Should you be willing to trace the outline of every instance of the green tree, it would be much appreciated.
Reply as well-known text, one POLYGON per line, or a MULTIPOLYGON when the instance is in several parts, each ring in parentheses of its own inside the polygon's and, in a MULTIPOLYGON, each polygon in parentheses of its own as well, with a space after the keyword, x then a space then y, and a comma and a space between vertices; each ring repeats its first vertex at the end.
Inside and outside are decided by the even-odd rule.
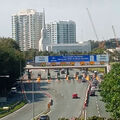
POLYGON ((105 49, 97 48, 95 49, 88 54, 104 54, 105 53, 105 49))
POLYGON ((14 83, 16 82, 16 79, 18 79, 20 75, 20 70, 22 74, 23 70, 24 72, 25 60, 22 53, 19 50, 18 44, 16 42, 9 38, 8 39, 6 38, 0 38, 0 76, 10 75, 9 76, 9 78, 6 78, 0 77, 0 90, 1 92, 4 87, 6 90, 7 91, 13 84, 14 83))
POLYGON ((111 71, 107 74, 105 75, 104 80, 101 84, 101 87, 100 85, 102 92, 101 90, 101 95, 103 99, 103 100, 106 104, 106 110, 112 113, 111 114, 114 118, 118 119, 116 118, 120 118, 120 63, 115 63, 117 64, 113 64, 111 71))

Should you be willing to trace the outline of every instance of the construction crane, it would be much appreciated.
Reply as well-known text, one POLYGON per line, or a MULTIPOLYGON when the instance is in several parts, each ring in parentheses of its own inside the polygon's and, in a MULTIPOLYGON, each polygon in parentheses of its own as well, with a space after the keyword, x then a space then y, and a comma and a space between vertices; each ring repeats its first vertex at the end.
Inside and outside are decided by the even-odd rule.
POLYGON ((112 24, 112 28, 115 39, 117 48, 118 47, 120 47, 116 34, 114 26, 112 24))
MULTIPOLYGON (((91 15, 88 8, 87 9, 88 15, 91 22, 94 33, 96 37, 97 41, 99 41, 99 39, 96 31, 95 26, 92 19, 91 15)), ((105 40, 99 43, 99 48, 105 48, 105 40)))
POLYGON ((92 25, 93 30, 96 37, 97 41, 99 41, 98 37, 94 24, 90 13, 88 7, 87 9, 88 15, 91 23, 92 25))

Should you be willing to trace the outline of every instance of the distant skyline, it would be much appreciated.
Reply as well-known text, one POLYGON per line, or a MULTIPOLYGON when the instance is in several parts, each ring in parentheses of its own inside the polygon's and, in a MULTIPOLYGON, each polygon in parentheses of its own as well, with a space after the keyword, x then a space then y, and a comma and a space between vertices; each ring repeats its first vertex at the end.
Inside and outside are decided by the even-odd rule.
POLYGON ((86 8, 88 8, 90 12, 95 25, 96 31, 98 35, 99 40, 102 40, 112 38, 114 37, 112 29, 112 25, 114 25, 116 31, 117 37, 120 37, 120 12, 119 14, 120 9, 119 4, 120 6, 120 0, 33 0, 35 1, 31 0, 5 0, 0 2, 0 16, 1 14, 0 21, 0 37, 12 37, 12 25, 11 18, 12 14, 14 14, 20 11, 20 10, 29 9, 34 9, 39 12, 42 12, 43 8, 45 9, 46 19, 46 23, 47 23, 60 20, 72 20, 76 22, 77 32, 77 36, 76 34, 77 40, 78 42, 90 40, 96 40, 95 34, 94 33, 92 27, 86 8))

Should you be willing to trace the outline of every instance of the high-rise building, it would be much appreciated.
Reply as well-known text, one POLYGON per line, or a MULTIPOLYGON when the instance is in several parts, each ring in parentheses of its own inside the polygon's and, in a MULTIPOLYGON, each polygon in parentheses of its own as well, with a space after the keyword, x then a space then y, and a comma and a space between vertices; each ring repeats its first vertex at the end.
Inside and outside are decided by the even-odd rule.
POLYGON ((44 11, 40 13, 35 11, 36 10, 30 9, 26 9, 28 10, 23 10, 19 12, 16 14, 12 15, 12 38, 17 41, 19 45, 21 50, 23 51, 27 51, 29 49, 39 49, 39 43, 41 32, 41 28, 42 30, 45 20, 45 13, 44 11))
POLYGON ((50 38, 51 44, 56 44, 67 43, 65 44, 70 43, 76 43, 76 26, 75 22, 70 20, 71 21, 63 21, 53 22, 49 24, 48 23, 46 28, 48 33, 48 37, 50 38))
POLYGON ((51 39, 51 25, 50 24, 46 24, 47 35, 50 43, 52 42, 50 41, 51 39))

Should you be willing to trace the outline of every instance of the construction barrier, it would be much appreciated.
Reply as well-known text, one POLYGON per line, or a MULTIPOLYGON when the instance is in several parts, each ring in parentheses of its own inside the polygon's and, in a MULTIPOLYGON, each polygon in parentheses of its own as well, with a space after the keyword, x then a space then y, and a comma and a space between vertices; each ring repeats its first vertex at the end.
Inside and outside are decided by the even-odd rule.
POLYGON ((89 92, 91 87, 90 83, 87 89, 86 94, 86 95, 83 108, 85 109, 88 105, 89 99, 89 92))

